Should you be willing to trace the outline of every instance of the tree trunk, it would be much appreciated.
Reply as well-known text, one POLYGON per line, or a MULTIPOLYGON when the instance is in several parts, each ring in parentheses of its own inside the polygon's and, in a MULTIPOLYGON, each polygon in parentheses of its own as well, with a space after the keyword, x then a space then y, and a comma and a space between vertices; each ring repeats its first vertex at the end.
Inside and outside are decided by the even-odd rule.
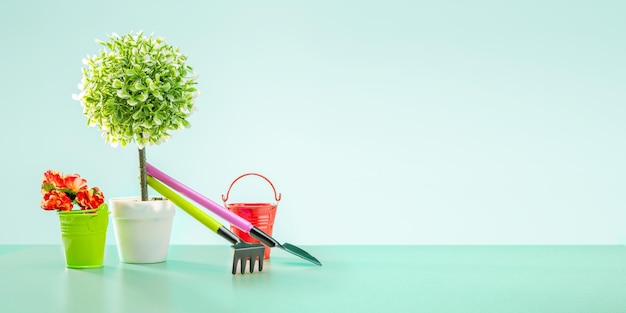
POLYGON ((146 158, 145 147, 139 149, 139 159, 140 179, 141 197, 142 201, 148 201, 147 175, 146 170, 146 158))

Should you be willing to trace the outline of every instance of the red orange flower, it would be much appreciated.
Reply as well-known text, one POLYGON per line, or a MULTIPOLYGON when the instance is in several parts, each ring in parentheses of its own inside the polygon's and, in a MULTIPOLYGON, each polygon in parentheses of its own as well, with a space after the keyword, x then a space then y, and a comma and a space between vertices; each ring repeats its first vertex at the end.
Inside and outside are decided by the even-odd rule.
POLYGON ((53 170, 47 170, 44 174, 42 181, 42 195, 49 191, 55 189, 60 189, 65 188, 65 181, 60 172, 53 170))
POLYGON ((84 189, 78 192, 76 196, 76 200, 81 207, 85 209, 97 209, 100 205, 104 203, 104 196, 98 187, 94 187, 89 189, 84 189))
POLYGON ((46 210, 53 210, 68 211, 73 208, 73 204, 71 199, 63 192, 56 190, 51 190, 45 194, 41 203, 41 207, 46 210))
POLYGON ((78 174, 69 174, 64 177, 64 183, 65 187, 74 193, 78 193, 80 191, 84 189, 87 189, 87 181, 79 176, 78 174))
POLYGON ((67 211, 72 210, 75 204, 79 205, 81 210, 98 209, 104 202, 104 196, 98 187, 89 188, 86 180, 82 178, 77 174, 62 175, 59 171, 53 170, 49 170, 44 173, 42 180, 41 190, 43 197, 41 204, 41 208, 48 210, 54 210, 67 211))

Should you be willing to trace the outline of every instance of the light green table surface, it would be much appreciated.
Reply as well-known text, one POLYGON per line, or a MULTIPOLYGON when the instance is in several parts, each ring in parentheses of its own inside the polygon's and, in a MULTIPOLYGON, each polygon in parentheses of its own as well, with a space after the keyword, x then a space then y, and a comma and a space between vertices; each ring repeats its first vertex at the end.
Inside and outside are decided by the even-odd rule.
POLYGON ((61 246, 6 246, 0 246, 0 312, 82 312, 86 313, 109 312, 251 312, 551 312, 584 312, 588 313, 626 312, 626 247, 620 246, 302 246, 324 264, 318 267, 280 250, 273 249, 271 259, 266 261, 264 271, 234 276, 230 274, 231 250, 229 246, 171 246, 167 263, 140 265, 119 263, 115 246, 107 246, 104 268, 85 270, 66 269, 61 246))

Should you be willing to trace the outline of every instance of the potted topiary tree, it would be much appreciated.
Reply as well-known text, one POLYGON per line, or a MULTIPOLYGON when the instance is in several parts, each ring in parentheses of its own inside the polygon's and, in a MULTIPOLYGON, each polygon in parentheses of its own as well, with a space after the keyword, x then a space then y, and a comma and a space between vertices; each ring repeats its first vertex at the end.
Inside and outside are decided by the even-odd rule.
POLYGON ((147 36, 142 32, 135 33, 131 32, 121 36, 112 33, 108 41, 96 41, 105 48, 100 50, 98 55, 89 56, 83 60, 82 80, 79 85, 80 93, 73 97, 81 103, 88 126, 97 126, 102 132, 105 142, 113 146, 126 145, 133 142, 137 145, 139 158, 139 176, 141 197, 114 198, 110 199, 110 207, 121 261, 136 263, 149 263, 165 261, 171 229, 171 222, 174 212, 174 206, 167 200, 150 199, 148 195, 146 173, 146 147, 168 141, 171 131, 190 127, 187 119, 194 109, 194 101, 198 92, 195 86, 197 82, 192 69, 186 62, 187 58, 179 49, 168 44, 161 37, 147 36), (160 238, 166 243, 152 242, 160 238), (136 238, 141 246, 133 246, 136 238), (138 238, 144 235, 148 238, 138 238))

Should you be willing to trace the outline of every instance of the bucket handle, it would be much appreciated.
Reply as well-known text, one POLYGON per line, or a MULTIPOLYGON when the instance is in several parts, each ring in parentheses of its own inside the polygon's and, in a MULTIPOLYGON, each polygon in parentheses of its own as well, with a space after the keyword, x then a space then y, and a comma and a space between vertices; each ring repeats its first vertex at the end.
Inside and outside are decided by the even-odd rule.
POLYGON ((227 191, 226 196, 222 195, 222 199, 225 204, 228 199, 229 195, 231 189, 236 182, 243 177, 252 175, 261 177, 262 178, 268 182, 272 188, 274 192, 274 197, 277 203, 281 200, 281 193, 277 193, 275 188, 271 181, 264 176, 256 173, 247 173, 238 177, 232 182, 227 191))

